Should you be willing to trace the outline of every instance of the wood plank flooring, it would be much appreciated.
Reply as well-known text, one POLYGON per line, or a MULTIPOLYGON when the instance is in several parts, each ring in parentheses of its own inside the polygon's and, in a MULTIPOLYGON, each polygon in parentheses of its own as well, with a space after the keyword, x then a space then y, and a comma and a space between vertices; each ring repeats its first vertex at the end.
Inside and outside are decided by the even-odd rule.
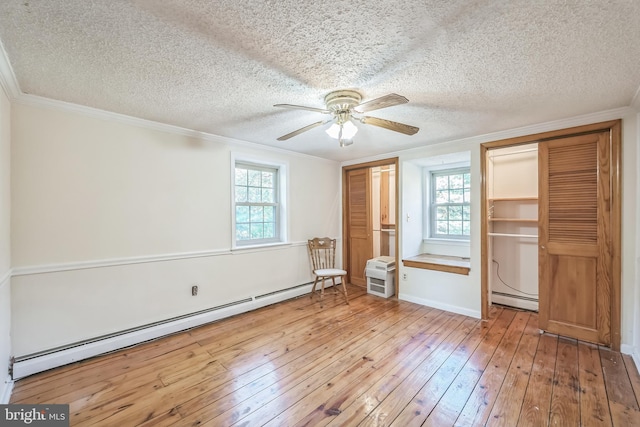
POLYGON ((361 288, 350 286, 350 306, 331 292, 326 295, 323 309, 317 300, 305 296, 131 348, 49 371, 16 382, 11 403, 69 403, 72 426, 234 426, 480 426, 627 426, 640 425, 640 376, 630 357, 591 344, 538 332, 537 314, 494 306, 487 322, 402 301, 367 295, 361 288))

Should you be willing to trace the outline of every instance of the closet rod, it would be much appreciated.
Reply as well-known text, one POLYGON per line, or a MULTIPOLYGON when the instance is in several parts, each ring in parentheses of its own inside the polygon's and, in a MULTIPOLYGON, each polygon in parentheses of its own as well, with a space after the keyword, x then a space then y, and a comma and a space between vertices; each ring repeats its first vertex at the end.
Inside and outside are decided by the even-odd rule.
POLYGON ((495 237, 513 237, 532 238, 536 238, 537 240, 538 236, 537 235, 523 234, 502 233, 498 233, 490 232, 489 231, 488 236, 495 237))

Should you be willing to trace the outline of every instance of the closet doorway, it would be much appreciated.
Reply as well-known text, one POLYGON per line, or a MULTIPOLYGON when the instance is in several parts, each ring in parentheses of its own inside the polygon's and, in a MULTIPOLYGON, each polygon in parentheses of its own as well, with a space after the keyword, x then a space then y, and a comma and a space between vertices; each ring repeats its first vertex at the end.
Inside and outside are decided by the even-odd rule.
MULTIPOLYGON (((398 158, 392 158, 379 161, 347 166, 343 167, 343 263, 348 273, 347 281, 351 284, 366 287, 366 279, 365 270, 367 261, 377 256, 384 255, 395 257, 397 262, 397 253, 398 237, 396 231, 396 220, 398 213, 398 181, 395 176, 398 169, 398 158)), ((395 280, 396 291, 398 295, 398 284, 395 280)))
POLYGON ((537 174, 537 263, 539 327, 543 331, 609 346, 618 351, 620 346, 621 230, 621 193, 620 172, 621 120, 607 122, 488 143, 481 145, 481 166, 482 182, 481 209, 483 219, 481 223, 481 291, 482 317, 487 318, 489 304, 493 302, 491 277, 494 267, 495 239, 508 237, 497 234, 524 236, 529 234, 523 228, 495 231, 497 222, 524 224, 535 219, 524 208, 530 195, 496 197, 495 188, 491 188, 490 164, 493 150, 509 148, 516 150, 531 144, 537 144, 538 157, 537 174), (520 214, 520 218, 507 218, 511 214, 520 214))
POLYGON ((488 257, 490 265, 489 282, 489 296, 492 304, 498 304, 535 311, 539 309, 538 273, 538 143, 509 147, 499 148, 488 151, 487 158, 488 236, 488 257))

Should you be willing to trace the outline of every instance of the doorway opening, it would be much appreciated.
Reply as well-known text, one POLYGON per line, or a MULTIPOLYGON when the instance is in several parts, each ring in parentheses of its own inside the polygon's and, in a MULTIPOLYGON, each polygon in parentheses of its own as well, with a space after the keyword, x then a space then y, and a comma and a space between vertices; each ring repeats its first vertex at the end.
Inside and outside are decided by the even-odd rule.
POLYGON ((488 152, 486 159, 486 178, 488 215, 488 231, 487 236, 489 266, 488 285, 491 304, 499 304, 538 312, 539 302, 538 279, 538 147, 535 143, 524 145, 493 149, 488 152))
MULTIPOLYGON (((398 218, 398 205, 399 184, 396 175, 398 168, 398 158, 388 159, 343 167, 343 264, 348 273, 348 283, 363 287, 367 286, 365 270, 367 261, 375 257, 385 255, 393 257, 397 266, 398 246, 398 235, 396 225, 396 218, 398 218)), ((395 295, 398 295, 398 284, 395 280, 395 295)))

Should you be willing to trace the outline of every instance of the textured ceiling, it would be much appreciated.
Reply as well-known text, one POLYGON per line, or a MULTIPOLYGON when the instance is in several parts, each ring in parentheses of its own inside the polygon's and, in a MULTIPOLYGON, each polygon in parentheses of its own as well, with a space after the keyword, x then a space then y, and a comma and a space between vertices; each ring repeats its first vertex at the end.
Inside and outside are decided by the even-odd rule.
POLYGON ((3 0, 0 4, 0 37, 22 92, 165 123, 204 132, 340 160, 347 160, 631 105, 640 84, 640 0, 596 1, 516 0, 496 1, 426 0, 330 1, 279 0, 251 1, 229 0, 208 1, 202 0, 3 0), (327 117, 310 111, 273 108, 277 102, 324 108, 324 95, 336 89, 357 89, 366 101, 392 92, 406 96, 410 103, 373 111, 369 115, 421 127, 416 135, 408 136, 362 123, 351 147, 341 148, 318 127, 284 142, 275 138, 327 117))

